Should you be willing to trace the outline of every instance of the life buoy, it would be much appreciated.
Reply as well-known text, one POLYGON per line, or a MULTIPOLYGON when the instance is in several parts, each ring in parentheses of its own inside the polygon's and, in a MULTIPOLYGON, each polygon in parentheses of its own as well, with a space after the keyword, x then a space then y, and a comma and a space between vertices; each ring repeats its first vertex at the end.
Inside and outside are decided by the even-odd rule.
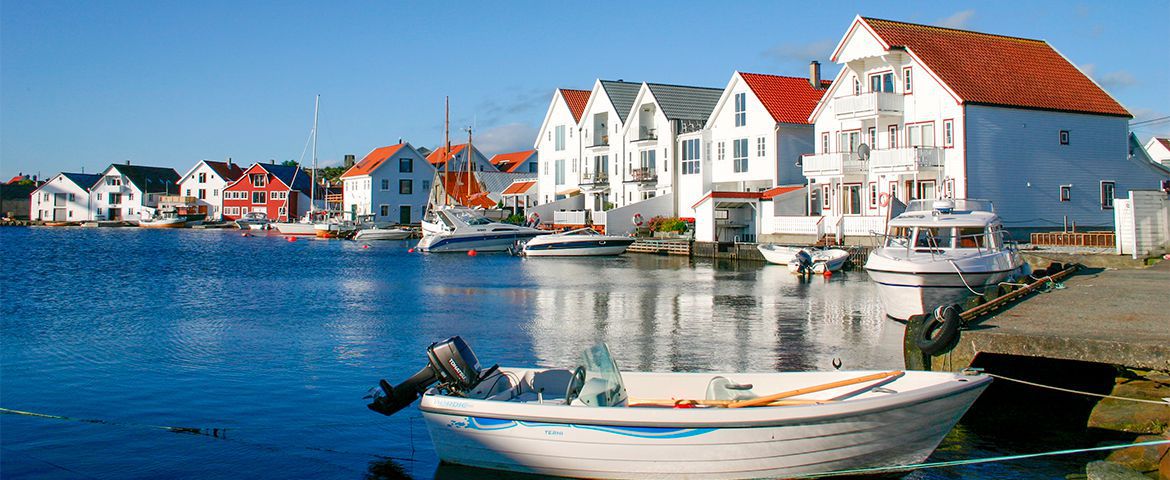
POLYGON ((925 318, 919 335, 915 343, 922 352, 928 355, 934 355, 941 352, 956 340, 962 321, 960 314, 960 307, 956 305, 944 305, 936 308, 933 313, 925 318))
POLYGON ((643 225, 643 218, 641 214, 636 212, 633 216, 633 221, 634 225, 639 227, 643 225))
POLYGON ((881 207, 885 207, 889 205, 891 200, 891 194, 882 192, 884 193, 879 194, 878 199, 879 204, 881 207))
POLYGON ((540 223, 540 217, 538 213, 534 212, 530 215, 529 220, 529 225, 532 226, 538 226, 540 223))

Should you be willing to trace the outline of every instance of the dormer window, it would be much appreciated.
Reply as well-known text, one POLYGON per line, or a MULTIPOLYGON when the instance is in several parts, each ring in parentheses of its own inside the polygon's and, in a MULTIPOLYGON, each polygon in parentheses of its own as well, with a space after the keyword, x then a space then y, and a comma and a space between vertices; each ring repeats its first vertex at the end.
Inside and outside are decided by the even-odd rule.
POLYGON ((266 186, 266 174, 251 174, 250 177, 252 185, 257 188, 262 188, 266 186))
POLYGON ((870 75, 870 92, 884 92, 891 93, 894 91, 893 72, 887 72, 885 73, 870 75))

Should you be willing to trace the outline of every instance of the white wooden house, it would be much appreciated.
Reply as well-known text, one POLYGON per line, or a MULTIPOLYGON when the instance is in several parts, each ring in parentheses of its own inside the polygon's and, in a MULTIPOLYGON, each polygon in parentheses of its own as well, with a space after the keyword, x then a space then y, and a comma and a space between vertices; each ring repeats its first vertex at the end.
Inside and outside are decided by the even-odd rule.
POLYGON ((1152 160, 1170 168, 1170 138, 1152 137, 1144 146, 1145 150, 1152 160))
POLYGON ((554 93, 534 144, 534 149, 538 152, 537 185, 538 196, 541 203, 551 202, 579 192, 581 176, 582 133, 578 124, 585 106, 591 95, 589 91, 558 88, 554 93))
POLYGON ((343 183, 343 210, 354 216, 373 215, 376 222, 384 222, 406 224, 418 223, 424 214, 435 173, 435 167, 409 143, 400 143, 375 149, 340 176, 343 183))
POLYGON ((802 154, 813 153, 814 131, 808 118, 830 83, 820 79, 819 63, 812 62, 809 77, 793 77, 737 72, 733 74, 706 122, 704 131, 679 136, 679 149, 681 153, 680 180, 676 190, 680 200, 680 216, 695 218, 697 241, 754 241, 762 224, 759 216, 778 192, 788 193, 795 189, 772 190, 781 186, 802 186, 806 182, 799 165, 802 154))
MULTIPOLYGON (((577 126, 581 133, 581 177, 579 186, 584 196, 584 209, 596 212, 604 211, 625 204, 626 173, 622 167, 625 156, 624 126, 641 84, 619 80, 615 81, 597 79, 582 110, 577 126)), ((543 185, 541 189, 541 203, 546 202, 543 185)))
POLYGON ((1084 226, 1107 226, 1113 223, 1112 198, 1132 189, 1157 188, 1160 176, 1155 170, 1128 159, 1127 128, 1130 113, 1047 42, 1042 41, 884 20, 856 17, 834 50, 832 58, 842 69, 810 118, 816 126, 816 152, 802 158, 802 169, 814 192, 808 196, 809 218, 774 219, 771 233, 808 232, 817 224, 824 234, 859 235, 882 230, 887 197, 909 200, 945 197, 990 199, 1009 228, 1060 228, 1065 221, 1084 226))
POLYGON ((112 164, 103 171, 100 178, 90 189, 90 215, 93 220, 120 220, 134 222, 151 217, 162 196, 179 194, 179 174, 172 168, 131 165, 127 164, 112 164))
POLYGON ((197 204, 206 207, 209 220, 219 221, 222 217, 223 199, 223 191, 226 186, 234 182, 243 175, 243 170, 229 159, 227 162, 204 160, 200 161, 185 173, 179 180, 180 195, 197 199, 197 204))
POLYGON ((29 219, 34 220, 61 222, 74 222, 87 221, 92 219, 90 211, 90 190, 98 181, 101 175, 62 172, 37 187, 30 195, 30 206, 29 219))

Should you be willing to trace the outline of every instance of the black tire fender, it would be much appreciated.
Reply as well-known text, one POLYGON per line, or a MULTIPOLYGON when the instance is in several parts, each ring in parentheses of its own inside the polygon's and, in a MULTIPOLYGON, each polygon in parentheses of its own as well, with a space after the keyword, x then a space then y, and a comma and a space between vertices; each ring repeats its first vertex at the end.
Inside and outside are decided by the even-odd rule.
POLYGON ((925 320, 920 334, 915 343, 924 354, 933 355, 941 352, 956 340, 962 321, 960 315, 961 306, 955 305, 942 305, 935 309, 932 315, 925 320))

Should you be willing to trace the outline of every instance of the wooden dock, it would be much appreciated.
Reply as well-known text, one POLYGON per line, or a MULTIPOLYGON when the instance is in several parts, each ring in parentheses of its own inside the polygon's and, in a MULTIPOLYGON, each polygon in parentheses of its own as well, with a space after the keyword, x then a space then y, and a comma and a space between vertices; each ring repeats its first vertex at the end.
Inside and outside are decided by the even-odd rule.
POLYGON ((632 244, 626 251, 636 253, 665 254, 691 256, 691 241, 684 239, 648 239, 639 239, 632 244))

